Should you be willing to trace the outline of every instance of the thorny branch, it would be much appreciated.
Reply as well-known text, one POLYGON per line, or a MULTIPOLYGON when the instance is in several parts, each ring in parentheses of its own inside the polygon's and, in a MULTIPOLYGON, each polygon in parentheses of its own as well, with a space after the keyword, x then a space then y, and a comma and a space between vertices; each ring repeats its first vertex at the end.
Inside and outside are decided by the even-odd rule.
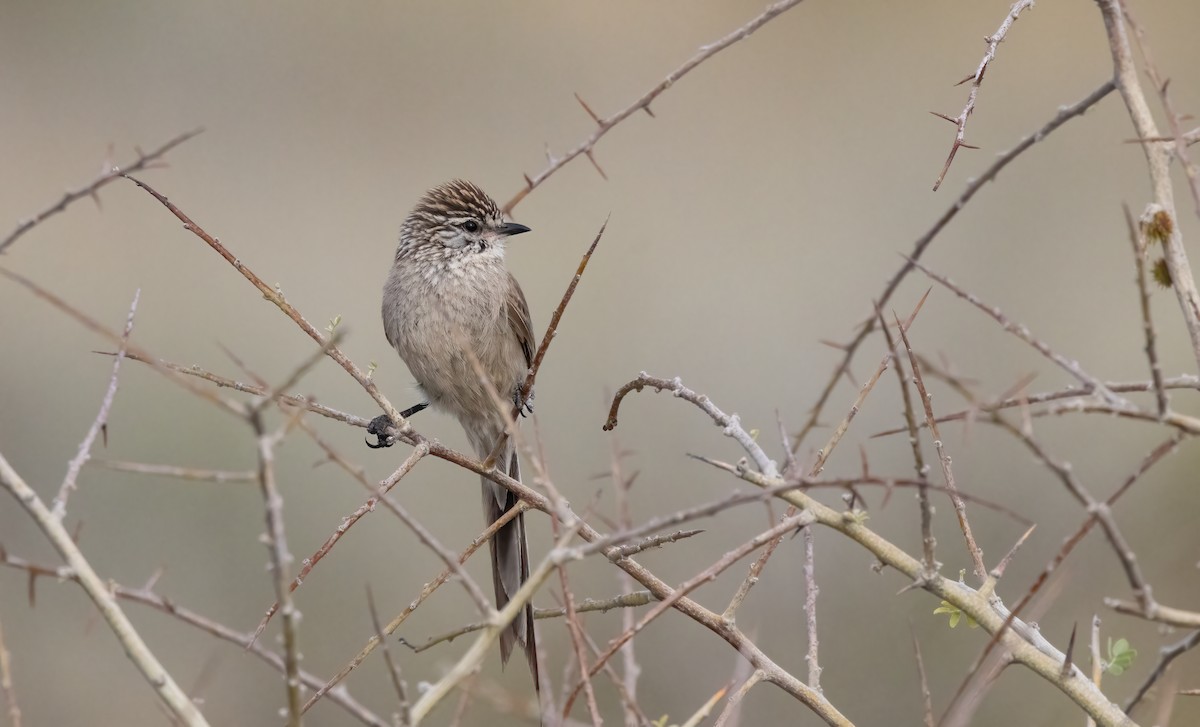
POLYGON ((627 107, 606 118, 599 118, 580 97, 576 96, 586 112, 597 123, 597 129, 585 140, 559 157, 551 157, 546 167, 532 177, 525 175, 526 186, 519 191, 502 208, 507 215, 531 192, 569 162, 581 155, 586 155, 600 173, 604 174, 594 157, 593 151, 597 143, 613 128, 640 110, 652 116, 650 105, 656 98, 698 66, 722 50, 748 37, 772 19, 799 4, 803 0, 783 0, 770 6, 761 14, 744 25, 710 44, 701 47, 695 55, 627 107))
POLYGON ((1018 0, 1012 6, 996 32, 984 39, 987 44, 987 49, 975 72, 958 83, 959 85, 971 81, 971 87, 966 105, 956 118, 935 112, 931 113, 956 125, 956 136, 951 150, 943 168, 933 187, 933 191, 938 191, 957 153, 960 148, 978 149, 964 142, 966 122, 974 110, 978 92, 983 80, 985 72, 993 59, 1000 43, 1004 40, 1010 28, 1016 21, 1022 11, 1034 5, 1034 0, 1018 0))

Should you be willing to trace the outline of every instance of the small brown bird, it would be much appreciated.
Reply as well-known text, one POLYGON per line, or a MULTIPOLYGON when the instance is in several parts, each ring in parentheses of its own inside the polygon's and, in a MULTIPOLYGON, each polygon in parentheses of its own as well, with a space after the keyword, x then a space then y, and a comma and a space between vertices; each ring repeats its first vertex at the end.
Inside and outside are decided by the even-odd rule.
MULTIPOLYGON (((403 223, 393 265, 383 288, 382 313, 386 337, 410 369, 430 405, 457 417, 479 459, 487 459, 506 432, 504 420, 482 382, 467 352, 473 354, 493 386, 502 396, 512 396, 515 406, 531 410, 531 402, 516 400, 532 361, 535 345, 528 305, 519 284, 505 267, 504 254, 508 237, 530 231, 528 227, 506 220, 498 205, 473 183, 457 180, 433 188, 422 197, 403 223)), ((524 516, 520 514, 497 531, 489 543, 497 609, 504 607, 530 575, 524 516)), ((536 690, 539 684, 533 609, 527 603, 523 614, 514 619, 500 637, 502 663, 507 663, 515 643, 524 647, 536 690)), ((518 499, 504 488, 483 477, 483 504, 487 525, 493 523, 517 504, 518 499)), ((515 444, 507 440, 495 461, 500 469, 519 481, 520 472, 515 444)))

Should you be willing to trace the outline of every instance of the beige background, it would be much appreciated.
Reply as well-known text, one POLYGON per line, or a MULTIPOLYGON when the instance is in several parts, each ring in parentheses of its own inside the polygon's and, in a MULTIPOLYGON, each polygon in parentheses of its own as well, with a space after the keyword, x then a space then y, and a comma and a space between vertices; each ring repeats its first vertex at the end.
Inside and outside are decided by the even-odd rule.
MULTIPOLYGON (((973 70, 1009 2, 844 3, 809 0, 698 69, 606 138, 596 153, 610 181, 578 159, 519 205, 514 218, 535 230, 513 242, 509 259, 541 328, 600 222, 612 221, 538 380, 538 418, 553 477, 578 507, 613 511, 605 473, 613 437, 600 431, 608 392, 642 371, 682 378, 743 419, 776 454, 775 411, 798 427, 840 354, 818 341, 847 339, 914 241, 995 155, 1097 86, 1111 73, 1107 45, 1093 2, 1044 2, 1021 17, 988 73, 963 150, 939 193, 930 192, 954 131, 927 111, 959 113, 968 89, 952 85, 973 70)), ((292 3, 6 2, 0 5, 0 233, 97 173, 111 143, 118 163, 198 124, 208 131, 169 155, 170 168, 143 174, 316 322, 342 315, 348 353, 361 365, 378 361, 377 381, 396 403, 410 402, 410 377, 381 334, 377 301, 400 221, 423 189, 454 176, 470 177, 503 202, 544 164, 543 149, 566 150, 593 130, 572 92, 606 115, 626 105, 704 45, 759 13, 762 2, 292 3)), ((1104 379, 1147 378, 1122 205, 1144 206, 1149 184, 1124 108, 1115 94, 1014 163, 944 231, 925 258, 1104 379)), ((116 328, 140 286, 136 340, 161 357, 245 378, 219 348, 226 345, 266 380, 279 380, 313 344, 144 193, 122 182, 41 225, 0 260, 116 328)), ((258 490, 248 485, 200 485, 86 469, 68 521, 83 521, 82 544, 104 576, 135 586, 164 566, 159 592, 238 629, 251 629, 270 601, 258 490)), ((939 713, 985 641, 980 631, 948 630, 933 601, 890 572, 875 575, 865 552, 824 531, 817 536, 824 693, 860 725, 917 724, 921 714, 908 623, 921 640, 939 713)), ((0 451, 49 500, 94 414, 110 373, 104 342, 16 286, 0 283, 0 451)), ((21 572, 0 571, 0 611, 28 724, 157 724, 163 719, 153 698, 78 588, 40 580, 32 609, 21 572)), ((439 565, 397 521, 381 511, 358 525, 298 593, 304 668, 327 677, 357 651, 370 632, 362 586, 371 582, 386 618, 409 602, 439 565)), ((244 426, 132 363, 124 370, 103 457, 218 468, 252 467, 254 450, 244 426)), ((736 447, 682 401, 646 395, 627 401, 618 435, 638 471, 634 506, 642 519, 719 497, 737 483, 683 456, 686 451, 736 459, 736 447)), ((1036 519, 1040 526, 1010 569, 1001 593, 1013 603, 1084 516, 1060 485, 1016 443, 982 426, 946 435, 961 486, 1036 519)), ((1124 499, 1116 512, 1162 602, 1192 609, 1198 604, 1195 448, 1187 444, 1124 499)), ((159 614, 129 605, 128 612, 185 688, 197 690, 214 725, 272 724, 284 699, 280 677, 255 659, 159 614)), ((946 291, 935 288, 912 334, 920 351, 944 354, 992 395, 1032 371, 1038 391, 1069 384, 1069 378, 946 291)), ((1158 646, 1181 637, 1104 610, 1100 598, 1128 593, 1112 552, 1093 534, 1067 564, 1040 626, 1060 646, 1099 609, 1106 635, 1129 637, 1141 654, 1132 672, 1104 686, 1120 702, 1148 675, 1158 646)), ((738 657, 714 636, 672 614, 638 637, 644 710, 681 722, 730 677, 738 657)), ((312 552, 364 495, 299 435, 280 451, 289 540, 298 558, 312 552)), ((1038 421, 1038 432, 1098 496, 1107 495, 1166 432, 1146 424, 1077 417, 1038 421)), ((799 539, 786 543, 738 618, 782 665, 805 674, 799 539)), ((449 547, 461 548, 481 527, 476 479, 442 462, 425 462, 396 492, 449 547)), ((1200 109, 1199 3, 1182 0, 1136 4, 1180 109, 1200 109)), ((900 420, 895 380, 888 374, 826 470, 832 475, 857 473, 861 442, 878 473, 911 473, 904 439, 866 440, 900 420)), ((977 725, 1077 723, 1083 719, 1067 699, 1025 671, 1007 672, 978 714, 977 725)), ((683 580, 767 524, 757 505, 702 523, 706 534, 643 559, 669 581, 683 580)), ((446 587, 402 629, 415 642, 474 617, 460 588, 446 587)), ((0 542, 13 553, 54 564, 56 556, 10 498, 0 498, 0 542)), ((1154 296, 1165 372, 1195 372, 1173 295, 1154 296)), ((333 406, 374 416, 373 405, 343 372, 326 363, 300 387, 333 406)), ((915 552, 918 540, 914 500, 902 492, 884 510, 872 492, 872 526, 915 552)), ((760 686, 748 698, 743 724, 816 723, 776 689, 760 686)), ((362 448, 362 432, 313 418, 323 433, 380 479, 405 453, 362 448)), ((1023 528, 1003 515, 976 508, 973 520, 990 563, 1006 551, 1023 528)), ((349 679, 350 691, 385 716, 393 703, 382 662, 374 657, 349 679)), ((468 645, 463 640, 420 655, 401 654, 410 684, 435 679, 468 645)), ((590 561, 573 570, 579 596, 615 594, 616 570, 590 561)), ((937 523, 946 574, 968 566, 946 503, 937 523)), ((541 625, 556 685, 569 649, 560 623, 541 625)), ((529 678, 489 657, 483 679, 524 696, 529 678)), ((420 430, 461 447, 458 425, 438 414, 421 414, 420 430)), ((720 608, 745 570, 741 564, 697 596, 720 608)), ((930 283, 913 276, 892 302, 906 313, 930 283)), ((1196 654, 1178 661, 1179 688, 1200 686, 1196 654)), ((349 724, 343 711, 324 703, 311 714, 313 724, 349 724)), ((883 352, 873 337, 853 367, 864 378, 883 352)), ((599 642, 616 633, 618 615, 587 618, 599 642)), ((503 724, 482 698, 468 713, 469 724, 503 724)), ((1181 182, 1179 198, 1186 243, 1199 232, 1181 182)), ((823 419, 836 422, 855 393, 846 383, 823 419)), ((1200 720, 1195 700, 1180 700, 1172 725, 1200 720)), ((621 722, 611 687, 599 683, 608 725, 621 722)), ((533 552, 550 547, 544 519, 535 517, 533 552)), ((936 387, 938 410, 959 408, 959 398, 936 387)), ((1194 394, 1182 392, 1174 406, 1195 413, 1194 394)))

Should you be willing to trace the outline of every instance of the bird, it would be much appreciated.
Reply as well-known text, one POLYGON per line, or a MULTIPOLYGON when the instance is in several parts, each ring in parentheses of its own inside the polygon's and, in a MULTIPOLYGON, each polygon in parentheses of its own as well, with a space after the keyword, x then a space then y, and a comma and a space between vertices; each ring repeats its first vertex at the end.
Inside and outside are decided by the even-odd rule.
MULTIPOLYGON (((523 414, 532 411, 532 391, 523 401, 520 392, 533 360, 535 345, 529 308, 521 287, 505 266, 505 248, 510 238, 530 231, 530 227, 507 220, 497 203, 473 182, 454 180, 432 188, 422 196, 402 224, 392 266, 383 287, 382 313, 385 336, 409 369, 426 400, 409 411, 431 406, 458 419, 476 455, 484 462, 496 451, 495 466, 513 479, 521 480, 516 444, 507 436, 506 418, 481 380, 480 373, 523 414)), ((530 568, 524 512, 497 530, 489 542, 496 608, 502 609, 529 577, 530 568)), ((516 645, 524 649, 536 691, 540 690, 533 608, 529 603, 500 635, 501 662, 506 665, 516 645)), ((490 526, 518 504, 518 498, 507 489, 483 476, 482 498, 486 524, 490 526)))

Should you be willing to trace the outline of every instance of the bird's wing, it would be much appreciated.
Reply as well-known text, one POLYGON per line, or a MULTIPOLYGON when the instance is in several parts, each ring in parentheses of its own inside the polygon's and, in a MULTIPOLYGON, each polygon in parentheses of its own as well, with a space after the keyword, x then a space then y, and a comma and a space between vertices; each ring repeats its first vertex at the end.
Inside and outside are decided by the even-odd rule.
POLYGON ((507 318, 510 328, 520 344, 527 366, 531 366, 533 361, 535 346, 530 313, 525 297, 519 285, 510 272, 508 278, 509 284, 506 305, 507 318))

